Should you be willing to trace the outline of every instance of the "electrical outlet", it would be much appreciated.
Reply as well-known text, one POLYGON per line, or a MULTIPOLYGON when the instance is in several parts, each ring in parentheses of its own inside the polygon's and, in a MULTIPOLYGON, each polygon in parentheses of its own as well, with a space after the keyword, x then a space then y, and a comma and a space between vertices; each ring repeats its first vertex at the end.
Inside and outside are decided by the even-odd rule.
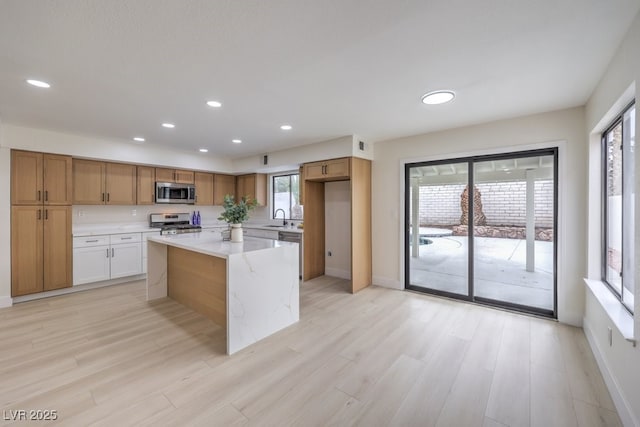
POLYGON ((85 214, 84 210, 78 210, 78 215, 79 217, 83 217, 85 214))
POLYGON ((328 251, 328 256, 331 257, 332 256, 332 252, 330 251, 328 251))
POLYGON ((131 216, 135 216, 137 215, 137 211, 136 209, 132 209, 131 214, 133 215, 131 216))

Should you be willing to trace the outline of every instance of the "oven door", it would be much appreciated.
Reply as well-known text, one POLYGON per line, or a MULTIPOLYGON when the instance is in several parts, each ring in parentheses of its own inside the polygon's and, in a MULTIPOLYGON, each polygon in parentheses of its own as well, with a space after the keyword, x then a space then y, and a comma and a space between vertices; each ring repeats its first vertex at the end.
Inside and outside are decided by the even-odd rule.
POLYGON ((195 204, 195 186, 190 184, 181 184, 161 182, 156 182, 156 203, 190 204, 195 204))

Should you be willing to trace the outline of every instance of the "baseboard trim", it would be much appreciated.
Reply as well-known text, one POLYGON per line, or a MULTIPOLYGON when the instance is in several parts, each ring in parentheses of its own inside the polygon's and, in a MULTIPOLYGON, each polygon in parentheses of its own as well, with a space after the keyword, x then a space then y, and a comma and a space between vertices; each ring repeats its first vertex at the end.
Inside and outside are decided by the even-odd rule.
POLYGON ((588 342, 602 375, 613 401, 623 425, 626 426, 638 426, 640 425, 635 418, 628 403, 621 392, 617 382, 611 372, 604 356, 596 339, 588 319, 584 316, 583 321, 583 329, 588 342))
POLYGON ((352 279, 351 278, 351 272, 350 270, 346 270, 334 268, 325 267, 325 275, 343 279, 348 280, 352 279))
POLYGON ((403 287, 400 282, 401 281, 385 277, 379 276, 373 276, 373 284, 383 287, 394 289, 403 289, 403 287))
POLYGON ((144 279, 146 278, 146 274, 140 274, 142 275, 131 276, 105 281, 73 286, 71 287, 50 291, 27 295, 13 298, 13 303, 18 303, 61 295, 99 288, 109 286, 121 284, 144 279))
POLYGON ((0 296, 0 308, 7 308, 12 306, 13 304, 13 300, 11 297, 7 296, 0 296))

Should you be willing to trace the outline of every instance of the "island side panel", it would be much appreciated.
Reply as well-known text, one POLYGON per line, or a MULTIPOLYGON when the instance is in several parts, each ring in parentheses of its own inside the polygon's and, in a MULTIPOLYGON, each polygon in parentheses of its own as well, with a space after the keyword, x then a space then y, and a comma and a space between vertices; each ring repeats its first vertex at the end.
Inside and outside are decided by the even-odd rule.
POLYGON ((232 354, 286 327, 299 321, 299 294, 298 249, 296 244, 266 250, 228 255, 228 308, 227 347, 228 353, 232 354))
POLYGON ((168 296, 195 311, 207 317, 223 328, 227 327, 226 292, 226 259, 174 247, 170 245, 167 250, 167 282, 168 296))
POLYGON ((167 247, 165 244, 148 241, 147 244, 147 277, 146 281, 147 287, 147 300, 150 300, 167 297, 167 247))

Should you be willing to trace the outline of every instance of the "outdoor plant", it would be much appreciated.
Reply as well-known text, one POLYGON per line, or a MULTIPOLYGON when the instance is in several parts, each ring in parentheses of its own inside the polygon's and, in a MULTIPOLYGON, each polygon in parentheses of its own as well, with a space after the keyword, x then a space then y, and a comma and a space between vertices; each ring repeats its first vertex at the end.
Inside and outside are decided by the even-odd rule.
POLYGON ((236 203, 233 195, 226 194, 223 203, 224 210, 218 218, 218 220, 223 220, 230 224, 241 224, 249 218, 249 212, 257 206, 257 199, 249 200, 244 196, 236 203))

